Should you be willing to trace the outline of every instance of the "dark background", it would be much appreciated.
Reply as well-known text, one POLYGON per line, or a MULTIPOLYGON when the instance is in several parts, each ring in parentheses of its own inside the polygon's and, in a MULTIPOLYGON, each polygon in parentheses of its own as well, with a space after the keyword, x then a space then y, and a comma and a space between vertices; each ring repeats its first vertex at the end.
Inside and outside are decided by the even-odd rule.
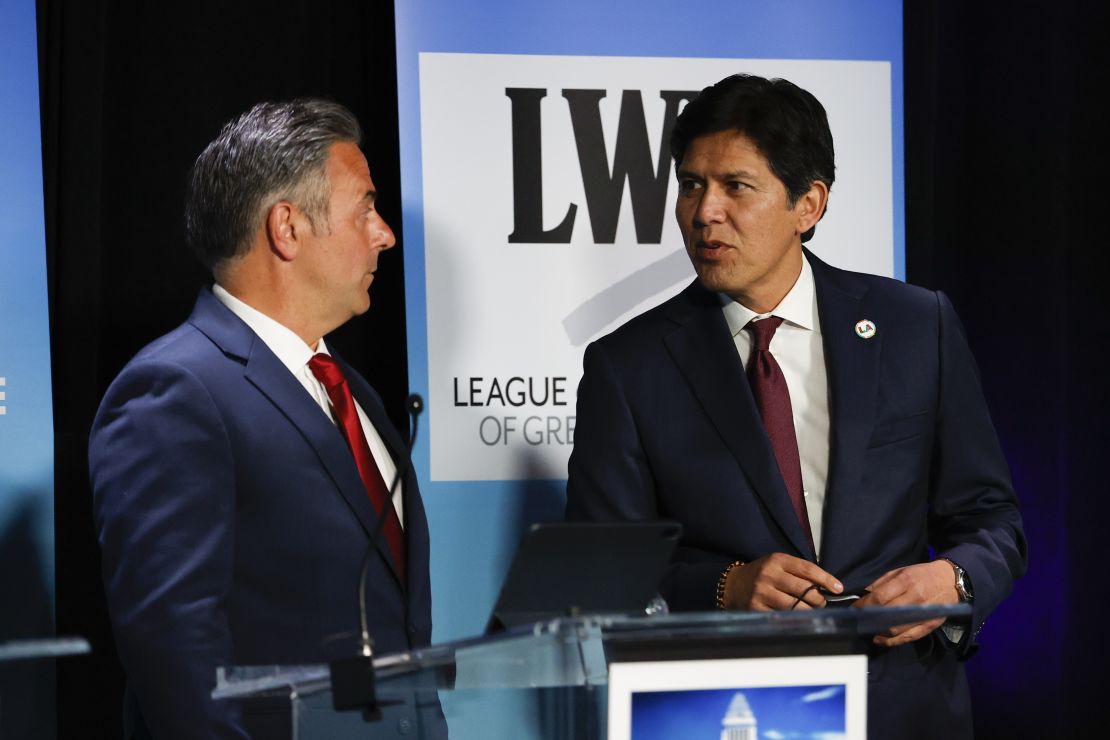
MULTIPOLYGON (((1060 0, 1051 3, 910 1, 905 2, 905 123, 907 280, 948 292, 965 323, 1021 500, 1030 543, 1031 571, 981 633, 982 651, 970 664, 979 737, 1062 737, 1094 729, 1107 655, 1100 606, 1106 575, 1101 535, 1110 514, 1096 464, 1110 409, 1102 359, 1109 339, 1100 226, 1109 204, 1102 97, 1110 90, 1105 34, 1110 16, 1103 3, 1060 0)), ((119 737, 122 680, 103 601, 86 469, 87 433, 99 399, 114 375, 139 348, 185 319, 207 275, 182 246, 181 205, 186 174, 195 156, 226 121, 259 100, 323 94, 351 107, 365 127, 367 156, 380 194, 379 207, 402 245, 392 4, 349 0, 256 3, 38 0, 56 448, 57 633, 84 635, 93 643, 92 656, 62 660, 58 673, 59 738, 119 737)), ((401 249, 384 253, 370 312, 328 338, 380 390, 395 421, 402 422, 407 370, 401 249)))

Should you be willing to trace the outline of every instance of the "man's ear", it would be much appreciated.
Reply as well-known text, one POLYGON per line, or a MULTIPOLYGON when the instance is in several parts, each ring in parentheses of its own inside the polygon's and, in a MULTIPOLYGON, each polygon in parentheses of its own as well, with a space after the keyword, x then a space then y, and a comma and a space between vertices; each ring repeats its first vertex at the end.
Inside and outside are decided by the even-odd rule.
POLYGON ((820 181, 814 181, 807 192, 802 195, 795 204, 794 210, 797 217, 796 234, 803 234, 815 225, 822 217, 826 208, 829 191, 828 185, 820 181))
POLYGON ((272 252, 280 259, 287 262, 295 259, 301 245, 301 237, 302 221, 299 217, 299 212, 295 205, 283 200, 272 206, 268 212, 265 225, 268 241, 272 252))

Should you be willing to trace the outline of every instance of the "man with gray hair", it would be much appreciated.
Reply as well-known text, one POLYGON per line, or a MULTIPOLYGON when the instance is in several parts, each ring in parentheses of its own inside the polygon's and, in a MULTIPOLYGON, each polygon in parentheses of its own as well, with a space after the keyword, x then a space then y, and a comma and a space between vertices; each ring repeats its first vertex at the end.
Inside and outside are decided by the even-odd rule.
POLYGON ((365 582, 369 630, 380 653, 428 645, 431 633, 428 523, 403 441, 389 423, 379 395, 326 345, 323 336, 370 307, 369 290, 381 253, 396 243, 390 228, 375 208, 376 190, 360 146, 361 129, 350 111, 332 102, 304 99, 285 103, 261 103, 225 126, 194 164, 186 200, 187 241, 214 277, 185 323, 142 350, 112 382, 94 422, 90 439, 90 469, 108 605, 121 661, 128 677, 125 717, 131 737, 192 738, 271 736, 247 708, 211 699, 217 666, 318 663, 355 653, 359 631, 358 595, 364 556, 370 554, 365 582))

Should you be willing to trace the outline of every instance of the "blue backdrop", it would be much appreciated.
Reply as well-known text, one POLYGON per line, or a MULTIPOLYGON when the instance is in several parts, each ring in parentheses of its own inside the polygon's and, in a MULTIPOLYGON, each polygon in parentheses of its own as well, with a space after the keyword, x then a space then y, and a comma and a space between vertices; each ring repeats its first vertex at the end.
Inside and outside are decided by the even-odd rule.
MULTIPOLYGON (((44 591, 53 596, 53 440, 49 341, 35 14, 34 0, 16 0, 0 4, 0 89, 5 103, 0 106, 0 199, 6 214, 0 221, 0 540, 11 541, 17 524, 32 532, 35 545, 34 558, 24 566, 37 570, 44 591)), ((7 606, 0 614, 5 623, 11 613, 7 606)), ((50 623, 40 625, 41 634, 49 633, 50 623)), ((12 563, 4 560, 6 572, 12 563)))
MULTIPOLYGON (((440 0, 416 0, 396 4, 398 87, 410 390, 428 397, 428 334, 419 78, 420 52, 603 56, 863 60, 888 62, 891 66, 894 274, 904 278, 902 67, 902 4, 862 0, 853 2, 735 3, 714 7, 708 36, 706 15, 676 11, 672 3, 617 2, 602 4, 576 0, 555 4, 497 0, 476 5, 440 0)), ((414 455, 433 533, 432 572, 437 642, 467 636, 481 630, 520 535, 531 521, 562 517, 564 481, 505 481, 431 482, 428 435, 421 432, 414 455)))
MULTIPOLYGON (((54 608, 53 437, 44 218, 35 4, 33 0, 6 0, 0 4, 0 158, 0 199, 5 215, 0 221, 0 601, 0 641, 50 636, 53 632, 54 608)), ((53 672, 46 666, 22 667, 17 662, 0 674, 0 737, 45 737, 53 734, 54 712, 53 672)))
MULTIPOLYGON (((596 56, 861 60, 889 62, 891 83, 893 171, 893 243, 895 276, 904 277, 902 70, 902 4, 868 0, 834 4, 811 0, 786 4, 731 3, 714 6, 711 19, 702 13, 675 12, 674 4, 623 1, 603 4, 574 0, 556 4, 498 0, 475 5, 441 0, 418 0, 396 4, 398 91, 410 390, 428 398, 429 386, 424 189, 422 174, 419 55, 423 52, 596 56)), ((439 642, 480 633, 522 533, 530 522, 562 518, 565 481, 431 481, 429 434, 422 435, 413 452, 433 534, 432 565, 434 638, 439 642)), ((482 718, 473 717, 474 708, 449 700, 444 705, 456 736, 482 736, 482 718)), ((526 733, 532 708, 508 703, 499 708, 501 732, 526 733)), ((435 403, 428 405, 434 423, 435 403)))
MULTIPOLYGON (((396 4, 398 91, 410 390, 429 397, 429 364, 424 191, 421 144, 420 53, 425 52, 547 55, 884 61, 890 64, 892 120, 892 239, 894 275, 904 277, 902 66, 902 4, 862 0, 853 2, 733 3, 714 6, 711 17, 697 12, 676 12, 673 3, 616 2, 601 4, 579 0, 551 3, 494 0, 477 5, 440 0, 414 0, 396 4)), ((482 629, 512 555, 526 526, 532 522, 562 518, 565 481, 431 481, 429 435, 423 432, 413 452, 433 534, 432 571, 435 641, 444 641, 474 635, 482 629)), ((445 705, 455 736, 479 736, 492 729, 452 697, 445 705)), ((530 708, 506 704, 497 711, 503 720, 499 732, 525 733, 530 708), (520 725, 508 718, 517 714, 520 725)), ((434 425, 435 402, 428 409, 434 425)))

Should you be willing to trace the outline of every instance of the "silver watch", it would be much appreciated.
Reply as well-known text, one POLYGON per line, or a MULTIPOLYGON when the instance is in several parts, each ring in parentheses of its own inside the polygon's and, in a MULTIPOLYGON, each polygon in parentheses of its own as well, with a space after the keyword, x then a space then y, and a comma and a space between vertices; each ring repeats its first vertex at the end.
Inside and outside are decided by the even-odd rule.
POLYGON ((973 595, 970 581, 963 567, 948 558, 941 558, 952 566, 955 576, 955 587, 961 603, 970 603, 973 599, 973 595))

